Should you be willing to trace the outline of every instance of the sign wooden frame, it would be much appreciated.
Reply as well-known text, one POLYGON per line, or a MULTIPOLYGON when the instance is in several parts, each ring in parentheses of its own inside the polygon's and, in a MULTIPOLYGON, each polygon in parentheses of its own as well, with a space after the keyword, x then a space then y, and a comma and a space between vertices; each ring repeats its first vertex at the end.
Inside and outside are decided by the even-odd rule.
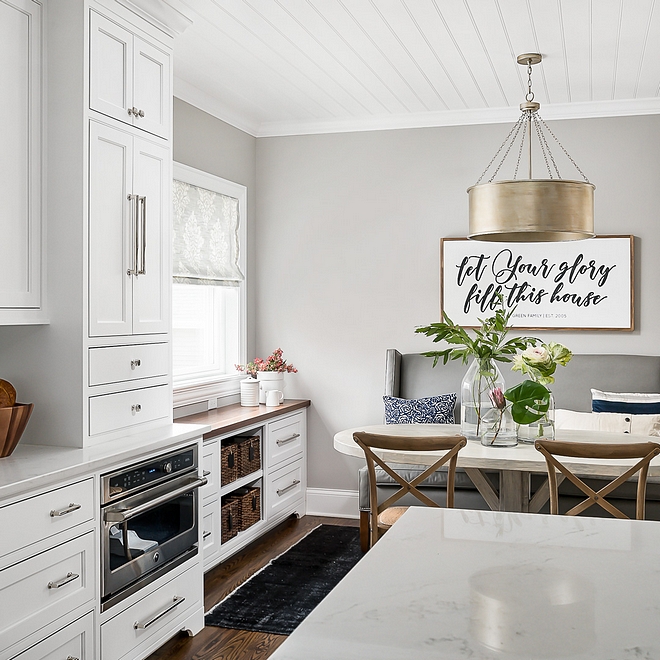
POLYGON ((511 327, 532 330, 601 330, 634 331, 634 236, 630 235, 599 236, 591 240, 554 243, 495 243, 471 241, 465 238, 442 238, 440 245, 440 316, 445 312, 456 323, 465 327, 479 327, 479 318, 491 317, 498 289, 504 296, 507 307, 516 306, 511 327))

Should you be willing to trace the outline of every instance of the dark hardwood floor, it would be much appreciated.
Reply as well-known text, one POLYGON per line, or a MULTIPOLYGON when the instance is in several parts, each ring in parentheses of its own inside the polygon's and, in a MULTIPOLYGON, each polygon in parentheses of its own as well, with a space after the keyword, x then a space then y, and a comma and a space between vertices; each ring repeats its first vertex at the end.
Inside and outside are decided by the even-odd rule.
MULTIPOLYGON (((284 552, 319 524, 330 524, 358 526, 357 520, 308 516, 298 519, 290 518, 205 575, 205 612, 272 559, 284 552)), ((211 627, 206 627, 195 637, 179 634, 150 656, 148 660, 261 660, 268 658, 287 636, 211 627)))

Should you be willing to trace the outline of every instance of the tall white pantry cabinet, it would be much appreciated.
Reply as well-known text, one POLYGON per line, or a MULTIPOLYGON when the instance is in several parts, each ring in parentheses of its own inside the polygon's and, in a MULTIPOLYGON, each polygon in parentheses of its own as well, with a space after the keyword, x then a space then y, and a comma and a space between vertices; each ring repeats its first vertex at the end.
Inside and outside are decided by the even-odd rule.
POLYGON ((35 410, 22 442, 86 448, 172 422, 172 400, 170 341, 171 258, 170 253, 170 230, 172 139, 172 36, 164 26, 130 10, 128 0, 8 0, 42 7, 47 51, 44 59, 47 103, 47 204, 46 209, 49 324, 26 329, 0 328, 0 373, 16 386, 21 401, 35 401, 35 410))

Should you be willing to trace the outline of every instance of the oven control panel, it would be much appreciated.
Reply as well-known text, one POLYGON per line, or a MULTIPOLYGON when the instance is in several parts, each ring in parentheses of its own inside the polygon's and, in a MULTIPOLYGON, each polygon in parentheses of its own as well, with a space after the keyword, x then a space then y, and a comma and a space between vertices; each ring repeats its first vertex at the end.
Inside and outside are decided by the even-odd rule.
POLYGON ((150 485, 176 476, 181 473, 197 468, 196 447, 195 447, 139 464, 109 475, 105 475, 103 479, 105 487, 104 500, 115 499, 121 497, 150 485))

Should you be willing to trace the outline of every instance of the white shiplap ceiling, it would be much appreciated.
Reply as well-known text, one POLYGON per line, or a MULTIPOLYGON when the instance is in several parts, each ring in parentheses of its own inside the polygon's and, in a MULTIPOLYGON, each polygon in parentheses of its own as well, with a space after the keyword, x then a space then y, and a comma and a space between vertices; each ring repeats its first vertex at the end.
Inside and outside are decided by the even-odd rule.
POLYGON ((651 0, 176 0, 176 5, 192 22, 175 40, 174 95, 256 136, 262 136, 513 121, 526 91, 526 70, 515 62, 519 53, 540 52, 545 59, 533 71, 535 98, 542 103, 541 114, 546 119, 659 113, 660 101, 660 0, 651 0))

